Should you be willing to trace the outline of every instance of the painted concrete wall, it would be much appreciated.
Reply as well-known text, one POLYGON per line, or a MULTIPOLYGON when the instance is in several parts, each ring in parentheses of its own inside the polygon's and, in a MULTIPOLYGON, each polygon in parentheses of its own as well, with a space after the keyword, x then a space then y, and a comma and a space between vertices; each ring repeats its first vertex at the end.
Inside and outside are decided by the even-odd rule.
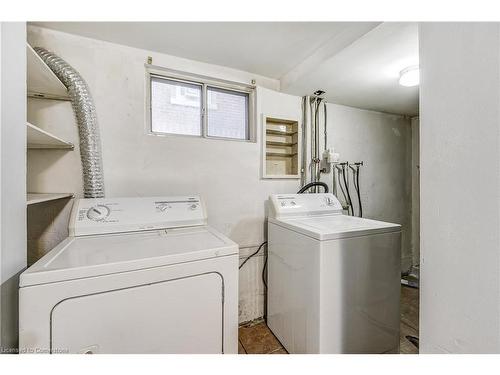
MULTIPOLYGON (((160 66, 242 82, 255 78, 259 86, 257 96, 258 139, 260 140, 261 113, 299 119, 301 114, 300 98, 279 93, 268 88, 277 88, 277 81, 228 69, 137 49, 84 38, 45 29, 30 28, 28 39, 32 45, 45 47, 60 55, 81 73, 89 85, 95 101, 101 133, 106 196, 132 196, 202 194, 208 205, 209 224, 226 234, 240 245, 241 259, 252 253, 265 238, 265 200, 273 193, 298 191, 300 180, 261 180, 261 142, 244 142, 177 136, 156 136, 145 134, 145 63, 148 55, 153 57, 153 63, 160 66)), ((28 153, 28 191, 76 192, 78 197, 82 195, 81 171, 78 146, 75 151, 33 150, 28 153)), ((78 144, 77 130, 70 103, 29 99, 28 116, 30 121, 78 144)), ((261 255, 246 264, 240 274, 240 322, 263 316, 263 287, 260 281, 263 261, 261 255)), ((47 212, 30 210, 30 222, 42 221, 35 218, 45 218, 47 212)), ((34 251, 44 243, 36 242, 32 246, 34 251)), ((51 236, 44 236, 49 244, 51 236)), ((53 232, 63 232, 52 227, 53 232)))
POLYGON ((0 354, 8 352, 17 347, 18 333, 18 275, 26 267, 26 109, 26 25, 22 22, 1 22, 0 27, 0 181, 0 354))
MULTIPOLYGON (((392 115, 333 104, 327 104, 328 140, 327 146, 340 153, 341 161, 357 162, 364 161, 360 173, 360 183, 361 199, 363 207, 363 217, 397 223, 402 225, 402 270, 407 270, 411 264, 411 130, 410 119, 397 115, 392 115)), ((351 198, 357 214, 358 205, 351 173, 349 181, 351 198)), ((322 177, 322 181, 332 184, 332 178, 331 173, 322 177)), ((344 203, 341 191, 337 190, 339 198, 344 203)), ((324 139, 321 135, 321 150, 323 150, 324 139)))
POLYGON ((500 212, 499 208, 500 174, 500 146, 499 142, 500 122, 500 31, 498 23, 421 23, 420 28, 420 56, 421 78, 420 95, 421 213, 421 258, 420 353, 500 353, 500 212))
MULTIPOLYGON (((165 55, 89 39, 41 28, 29 27, 29 42, 50 49, 65 59, 86 78, 94 97, 102 136, 106 192, 108 196, 126 196, 184 194, 200 193, 207 201, 210 224, 240 244, 240 255, 242 259, 254 251, 265 238, 265 201, 271 193, 295 193, 299 187, 299 180, 261 180, 261 114, 280 117, 301 119, 301 98, 277 92, 278 82, 267 78, 165 55), (258 86, 257 101, 258 135, 256 143, 251 143, 176 136, 147 136, 144 123, 145 111, 144 94, 145 78, 144 63, 147 57, 152 55, 154 64, 180 70, 243 82, 256 78, 258 86)), ((339 132, 346 155, 352 151, 352 158, 364 157, 368 161, 372 156, 384 161, 384 151, 390 150, 392 160, 408 159, 407 149, 401 146, 409 133, 408 121, 399 116, 394 116, 333 105, 331 121, 339 120, 339 125, 333 125, 332 131, 339 132), (349 136, 350 127, 359 127, 359 133, 366 133, 379 139, 388 135, 393 140, 373 149, 362 142, 371 143, 370 137, 349 136), (363 148, 372 150, 363 154, 363 148), (401 134, 398 138, 393 128, 401 134)), ((81 172, 78 146, 74 151, 30 151, 28 155, 28 189, 36 191, 73 191, 81 195, 81 172)), ((38 125, 72 141, 77 142, 77 130, 70 104, 31 99, 28 108, 28 118, 38 125)), ((260 254, 248 262, 240 272, 240 322, 262 317, 264 311, 263 286, 261 282, 263 258, 260 254)), ((373 193, 384 197, 368 197, 368 188, 365 192, 367 201, 386 202, 392 192, 397 191, 397 200, 401 200, 400 181, 395 176, 391 182, 398 186, 393 190, 371 189, 373 193)), ((389 162, 381 169, 389 176, 403 171, 389 162)), ((366 186, 376 185, 376 175, 372 172, 366 186)), ((389 216, 392 221, 398 221, 401 214, 392 212, 389 216)), ((380 212, 368 207, 368 213, 375 216, 380 212)), ((405 207, 402 203, 398 209, 405 207)))
POLYGON ((411 245, 412 265, 416 266, 420 264, 420 140, 419 133, 420 135, 419 117, 415 117, 411 119, 411 167, 411 181, 412 185, 411 190, 411 245))

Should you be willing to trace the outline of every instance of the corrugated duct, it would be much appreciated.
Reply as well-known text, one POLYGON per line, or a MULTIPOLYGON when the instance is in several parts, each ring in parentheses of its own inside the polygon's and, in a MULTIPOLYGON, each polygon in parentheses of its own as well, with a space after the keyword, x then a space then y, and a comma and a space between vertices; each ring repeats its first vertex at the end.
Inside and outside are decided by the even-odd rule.
POLYGON ((68 89, 69 94, 78 125, 81 160, 83 175, 84 194, 85 198, 99 198, 104 197, 104 184, 102 160, 100 136, 95 107, 90 91, 86 82, 77 71, 61 58, 41 47, 34 47, 36 52, 68 89))

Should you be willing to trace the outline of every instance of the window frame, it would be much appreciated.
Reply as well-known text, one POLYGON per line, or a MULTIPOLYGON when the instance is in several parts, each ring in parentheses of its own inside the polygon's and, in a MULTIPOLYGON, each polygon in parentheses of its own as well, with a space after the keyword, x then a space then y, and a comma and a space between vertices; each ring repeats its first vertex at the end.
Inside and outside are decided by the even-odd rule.
POLYGON ((145 64, 146 70, 145 121, 147 134, 157 136, 191 137, 229 141, 250 142, 255 143, 257 138, 256 113, 256 86, 218 79, 196 74, 188 73, 160 67, 152 65, 145 64), (152 126, 152 91, 151 89, 152 77, 182 83, 201 85, 201 102, 202 106, 201 111, 201 135, 182 134, 163 132, 154 132, 152 126), (247 125, 247 138, 236 138, 213 136, 208 136, 208 87, 239 93, 248 94, 247 125))

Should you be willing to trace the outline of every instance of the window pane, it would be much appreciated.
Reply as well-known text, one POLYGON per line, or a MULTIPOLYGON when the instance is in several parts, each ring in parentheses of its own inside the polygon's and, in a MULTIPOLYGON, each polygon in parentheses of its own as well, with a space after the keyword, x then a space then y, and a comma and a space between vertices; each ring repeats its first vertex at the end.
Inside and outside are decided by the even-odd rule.
POLYGON ((248 124, 248 108, 249 94, 235 91, 219 89, 220 88, 207 87, 207 96, 208 136, 212 136, 239 139, 249 139, 248 124))
POLYGON ((151 79, 151 116, 152 132, 158 132, 201 136, 201 85, 187 83, 153 77, 151 79))

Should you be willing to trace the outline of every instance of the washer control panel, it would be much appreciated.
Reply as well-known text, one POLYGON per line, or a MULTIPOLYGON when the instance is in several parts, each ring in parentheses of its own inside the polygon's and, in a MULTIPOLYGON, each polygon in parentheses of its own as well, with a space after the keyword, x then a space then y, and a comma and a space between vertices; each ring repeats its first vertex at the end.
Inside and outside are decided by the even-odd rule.
POLYGON ((109 198, 79 199, 75 201, 71 218, 69 230, 71 235, 75 236, 138 231, 200 225, 205 225, 207 220, 205 207, 199 196, 177 196, 173 197, 109 198))
POLYGON ((284 194, 272 195, 270 199, 271 203, 270 215, 276 218, 295 217, 313 215, 321 215, 342 213, 342 206, 336 197, 330 193, 318 193, 316 194, 284 194))
POLYGON ((106 219, 109 215, 111 211, 109 207, 105 205, 99 204, 94 206, 93 206, 87 210, 87 215, 88 219, 96 221, 102 221, 106 219))

